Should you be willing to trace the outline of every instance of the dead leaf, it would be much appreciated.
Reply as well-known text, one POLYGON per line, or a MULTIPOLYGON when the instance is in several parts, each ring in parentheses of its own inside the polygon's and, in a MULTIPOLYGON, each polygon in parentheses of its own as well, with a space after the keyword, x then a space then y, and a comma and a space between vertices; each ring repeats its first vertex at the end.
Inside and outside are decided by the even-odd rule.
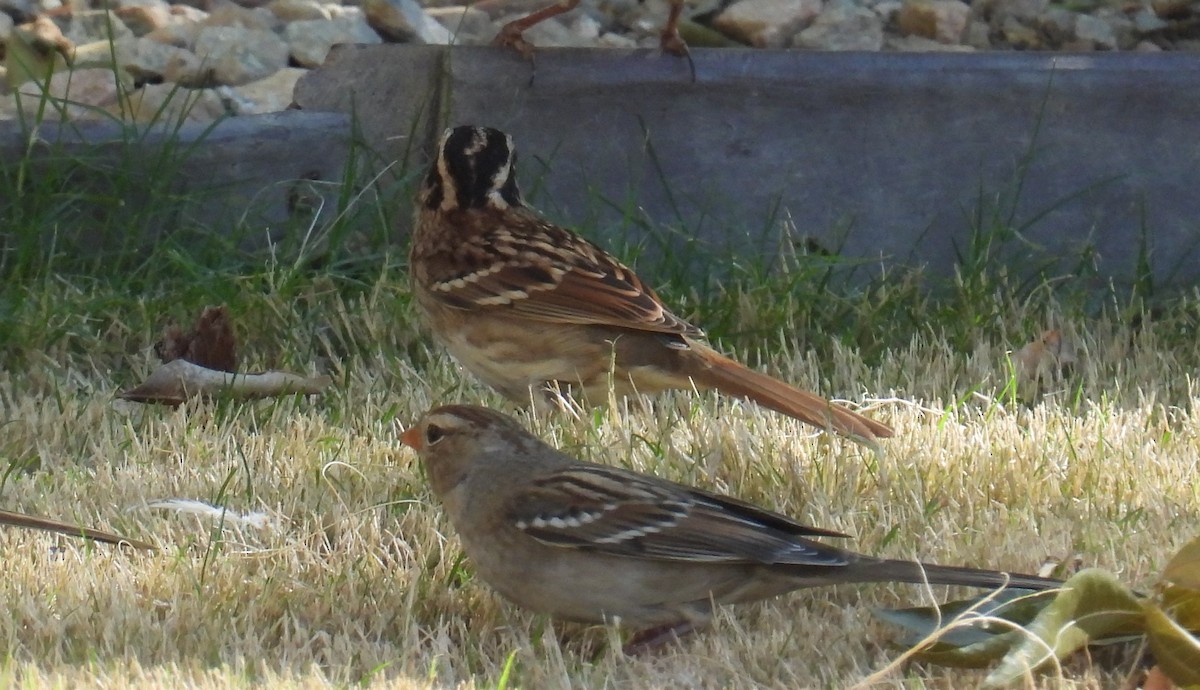
POLYGON ((1148 671, 1141 685, 1141 690, 1173 690, 1177 687, 1166 674, 1162 671, 1160 667, 1156 666, 1148 671))
POLYGON ((156 354, 164 364, 180 359, 217 371, 237 372, 237 343, 226 305, 205 307, 191 331, 186 333, 176 325, 169 326, 154 347, 156 354))
POLYGON ((139 386, 118 394, 119 398, 133 402, 178 405, 193 396, 212 396, 219 393, 241 398, 270 397, 293 394, 317 394, 322 392, 331 384, 329 376, 307 377, 284 372, 272 371, 253 374, 231 373, 209 369, 192 363, 184 359, 176 359, 159 367, 139 386))
POLYGON ((1046 384, 1062 380, 1077 362, 1076 349, 1073 343, 1058 329, 1051 329, 1042 333, 1038 338, 1027 344, 1012 355, 1021 392, 1022 397, 1028 400, 1036 398, 1046 384))

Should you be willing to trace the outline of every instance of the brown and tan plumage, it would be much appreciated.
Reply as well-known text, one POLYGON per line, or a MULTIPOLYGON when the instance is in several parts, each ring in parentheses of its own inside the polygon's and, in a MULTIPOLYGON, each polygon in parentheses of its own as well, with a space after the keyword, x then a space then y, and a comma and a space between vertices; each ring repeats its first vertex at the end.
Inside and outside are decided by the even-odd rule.
POLYGON ((642 632, 630 643, 633 650, 657 644, 708 623, 716 605, 754 602, 801 588, 863 582, 907 582, 995 588, 1012 587, 1039 590, 1061 586, 1060 580, 997 571, 876 558, 815 541, 815 537, 843 537, 838 533, 806 526, 788 517, 731 497, 610 466, 582 462, 546 445, 504 414, 480 407, 453 405, 433 409, 402 434, 401 441, 416 450, 478 576, 507 598, 526 608, 564 619, 594 623, 616 620, 642 632))
POLYGON ((753 401, 804 422, 869 443, 893 433, 889 427, 733 361, 704 344, 702 331, 671 312, 637 274, 600 248, 571 231, 548 222, 522 202, 516 179, 516 154, 509 136, 495 129, 460 126, 444 133, 434 162, 419 191, 410 258, 413 287, 420 308, 435 335, 465 368, 515 402, 529 402, 531 393, 555 384, 580 390, 591 400, 605 400, 610 386, 621 396, 673 389, 710 388, 753 401))

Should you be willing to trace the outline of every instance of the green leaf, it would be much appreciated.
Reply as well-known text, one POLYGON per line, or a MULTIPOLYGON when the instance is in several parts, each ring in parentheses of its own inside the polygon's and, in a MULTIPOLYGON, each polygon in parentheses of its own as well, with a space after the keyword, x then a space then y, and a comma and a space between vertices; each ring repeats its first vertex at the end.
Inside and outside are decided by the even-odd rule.
POLYGON ((905 634, 899 643, 906 647, 915 647, 933 638, 937 639, 913 655, 916 660, 948 666, 971 668, 982 668, 1002 658, 1014 644, 1020 641, 1020 633, 997 619, 1021 626, 1025 625, 1055 599, 1052 592, 1031 593, 1020 590, 1006 590, 991 595, 952 602, 939 606, 874 611, 878 617, 905 630, 905 634))
POLYGON ((908 647, 915 646, 941 629, 937 642, 949 647, 964 647, 979 643, 1010 631, 1011 627, 982 620, 973 625, 956 625, 950 630, 947 624, 963 617, 978 616, 996 617, 1023 626, 1032 620, 1055 597, 1053 592, 1030 593, 1023 590, 1007 589, 998 593, 932 606, 895 609, 877 609, 873 612, 877 617, 904 629, 906 633, 899 643, 908 647))
POLYGON ((1146 604, 1144 611, 1149 645, 1158 665, 1175 684, 1181 687, 1200 687, 1200 640, 1198 640, 1154 604, 1146 604))
POLYGON ((1023 634, 1018 630, 1009 629, 1008 632, 994 634, 969 645, 957 646, 937 642, 913 654, 912 658, 919 661, 952 667, 977 669, 986 667, 1005 657, 1010 651, 1012 647, 1021 641, 1023 634))
POLYGON ((1161 599, 1161 606, 1181 627, 1194 633, 1200 630, 1200 590, 1168 585, 1163 589, 1161 599))
POLYGON ((507 690, 512 677, 513 671, 516 665, 517 650, 513 649, 508 656, 506 660, 499 679, 496 685, 496 690, 507 690))
POLYGON ((1200 537, 1185 545, 1169 562, 1163 572, 1162 579, 1175 585, 1200 591, 1200 537))
POLYGON ((1141 603, 1133 593, 1108 572, 1095 568, 1082 571, 1068 580, 1052 602, 1028 625, 1020 642, 1013 647, 1000 664, 985 680, 987 686, 1008 685, 1056 659, 1061 660, 1080 648, 1099 638, 1142 632, 1145 626, 1141 603))

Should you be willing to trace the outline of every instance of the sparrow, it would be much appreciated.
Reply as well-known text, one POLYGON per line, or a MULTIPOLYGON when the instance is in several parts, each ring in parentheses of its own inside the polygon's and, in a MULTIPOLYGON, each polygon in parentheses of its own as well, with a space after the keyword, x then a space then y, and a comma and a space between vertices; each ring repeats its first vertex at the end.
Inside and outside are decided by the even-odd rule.
MULTIPOLYGON (((524 32, 538 23, 574 10, 582 0, 559 0, 525 16, 507 23, 501 29, 493 41, 494 45, 514 48, 528 59, 533 56, 533 45, 523 37, 524 32)), ((679 57, 689 57, 687 45, 679 33, 678 27, 685 0, 668 0, 670 6, 668 16, 660 36, 660 46, 663 51, 679 57)))
POLYGON ((890 427, 742 365, 707 346, 702 331, 673 313, 640 277, 607 252, 568 229, 550 223, 523 202, 517 183, 516 154, 511 137, 493 128, 462 126, 447 130, 439 142, 437 155, 419 190, 409 258, 412 287, 418 308, 434 335, 460 363, 482 381, 516 403, 530 403, 531 394, 578 386, 588 400, 606 400, 611 387, 618 396, 674 389, 715 389, 759 404, 822 429, 829 429, 866 444, 894 434, 890 427))
POLYGON ((895 582, 1041 590, 1059 587, 1062 581, 1038 576, 874 558, 814 541, 814 537, 845 537, 840 533, 803 525, 789 517, 737 499, 628 470, 580 461, 545 444, 505 414, 477 406, 452 405, 434 408, 401 435, 401 442, 417 452, 433 492, 440 500, 479 578, 506 598, 527 609, 561 619, 589 623, 614 622, 640 630, 625 648, 631 652, 646 651, 707 624, 714 614, 714 605, 750 603, 801 588, 848 583, 895 582))
POLYGON ((145 542, 125 537, 112 533, 57 521, 4 510, 0 510, 0 525, 6 525, 23 528, 40 530, 112 544, 121 545, 144 550, 152 550, 156 547, 145 542))

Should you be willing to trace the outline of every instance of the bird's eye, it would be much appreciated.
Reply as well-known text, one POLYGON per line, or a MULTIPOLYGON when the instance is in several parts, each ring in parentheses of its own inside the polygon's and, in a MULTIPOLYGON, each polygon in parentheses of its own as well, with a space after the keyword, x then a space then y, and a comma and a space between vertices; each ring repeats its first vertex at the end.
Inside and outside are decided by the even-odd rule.
POLYGON ((431 424, 426 427, 425 436, 426 444, 430 446, 435 444, 445 436, 445 432, 441 427, 431 424))

